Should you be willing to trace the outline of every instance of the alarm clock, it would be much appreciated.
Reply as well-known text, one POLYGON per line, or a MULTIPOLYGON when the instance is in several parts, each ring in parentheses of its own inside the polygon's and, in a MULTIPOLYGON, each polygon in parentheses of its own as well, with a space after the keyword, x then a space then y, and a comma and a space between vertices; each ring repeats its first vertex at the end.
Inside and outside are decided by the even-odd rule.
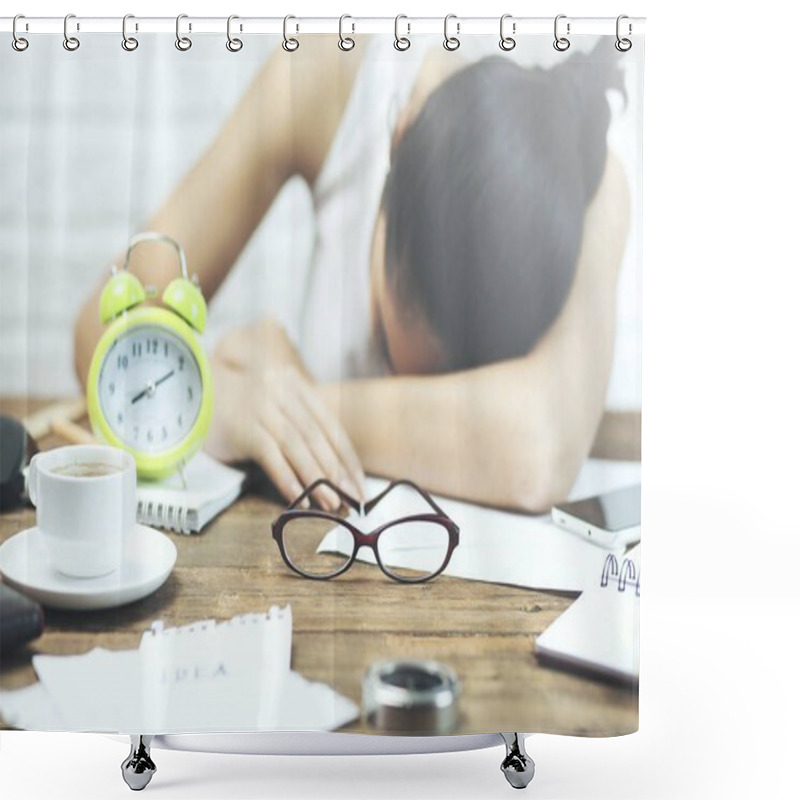
POLYGON ((163 478, 179 470, 202 445, 210 425, 213 401, 212 380, 208 360, 199 338, 205 327, 206 303, 196 281, 188 278, 185 254, 179 243, 164 234, 147 232, 131 238, 122 271, 112 267, 112 275, 102 292, 99 307, 101 323, 108 324, 94 351, 87 379, 87 406, 94 433, 111 445, 127 450, 135 458, 138 477, 154 480, 163 478), (143 305, 149 294, 129 269, 132 250, 144 241, 166 243, 176 250, 180 263, 180 276, 172 280, 161 295, 163 307, 143 305))

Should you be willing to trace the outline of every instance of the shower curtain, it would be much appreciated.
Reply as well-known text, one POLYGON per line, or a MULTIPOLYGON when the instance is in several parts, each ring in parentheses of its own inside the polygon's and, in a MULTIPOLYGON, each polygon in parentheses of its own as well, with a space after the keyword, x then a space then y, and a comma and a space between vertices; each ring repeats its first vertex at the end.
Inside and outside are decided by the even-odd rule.
POLYGON ((4 500, 0 521, 3 599, 0 711, 4 728, 148 734, 224 731, 324 730, 403 735, 533 731, 602 737, 638 729, 640 557, 642 37, 613 19, 599 35, 555 19, 555 33, 526 33, 523 22, 504 17, 498 31, 470 34, 468 22, 449 17, 438 31, 397 18, 391 32, 368 33, 345 17, 320 34, 293 17, 257 35, 235 17, 210 32, 179 17, 174 32, 155 32, 127 17, 117 33, 91 33, 68 17, 62 34, 40 34, 19 18, 0 44, 0 358, 4 500))

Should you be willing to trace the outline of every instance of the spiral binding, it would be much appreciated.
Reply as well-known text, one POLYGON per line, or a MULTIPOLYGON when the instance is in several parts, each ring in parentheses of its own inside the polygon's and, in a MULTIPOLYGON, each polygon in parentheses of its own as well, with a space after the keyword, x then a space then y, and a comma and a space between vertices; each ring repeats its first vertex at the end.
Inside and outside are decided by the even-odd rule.
POLYGON ((137 520, 140 524, 162 528, 184 534, 190 534, 195 521, 193 517, 194 511, 179 505, 152 501, 141 501, 137 502, 137 520))
POLYGON ((640 569, 637 574, 636 564, 631 558, 625 558, 620 565, 617 559, 613 554, 609 554, 605 560, 600 583, 601 587, 608 587, 610 578, 617 578, 617 585, 618 591, 622 592, 626 591, 628 584, 635 582, 636 596, 640 596, 640 569))
MULTIPOLYGON (((462 21, 454 14, 447 14, 443 20, 443 47, 450 52, 457 50, 461 45, 462 21)), ((573 21, 563 14, 558 14, 553 21, 553 47, 562 53, 569 49, 573 21)), ((338 28, 338 47, 344 52, 352 51, 356 46, 356 22, 350 14, 344 14, 339 17, 338 28)), ((499 47, 506 53, 516 46, 515 36, 520 35, 516 21, 511 14, 503 14, 499 19, 499 47)), ((632 39, 633 27, 630 17, 623 14, 616 18, 616 34, 614 46, 620 53, 628 53, 633 47, 632 39), (623 21, 627 21, 627 34, 625 34, 623 21)), ((411 48, 411 23, 406 15, 400 14, 394 18, 394 47, 402 52, 411 48), (401 37, 400 21, 405 19, 406 33, 401 37)), ((129 53, 138 49, 139 39, 130 32, 139 32, 139 26, 133 14, 125 14, 121 24, 121 47, 129 53)), ((300 31, 300 23, 297 17, 287 14, 283 19, 283 48, 288 52, 295 52, 300 46, 300 41, 297 37, 300 31), (289 27, 290 20, 294 25, 294 35, 290 35, 289 27)), ((22 33, 29 33, 29 24, 25 15, 19 14, 13 17, 11 29, 13 49, 20 53, 28 49, 29 41, 22 33)), ((67 14, 63 21, 64 48, 71 53, 80 47, 80 40, 76 34, 82 30, 75 14, 67 14), (70 31, 70 23, 74 23, 74 31, 70 31)), ((181 23, 189 19, 187 14, 179 14, 175 20, 175 47, 183 53, 192 48, 192 22, 188 20, 186 30, 182 30, 181 23)), ((232 36, 232 21, 240 19, 236 14, 227 18, 227 33, 226 48, 233 53, 241 51, 244 44, 242 38, 232 36)), ((239 33, 244 33, 244 24, 239 22, 239 33)))

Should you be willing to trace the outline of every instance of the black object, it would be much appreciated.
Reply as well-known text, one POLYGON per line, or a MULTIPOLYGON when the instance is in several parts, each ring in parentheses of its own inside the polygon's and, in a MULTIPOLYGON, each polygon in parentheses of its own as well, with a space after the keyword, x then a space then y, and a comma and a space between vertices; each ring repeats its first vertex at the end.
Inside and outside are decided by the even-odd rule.
POLYGON ((3 583, 0 583, 0 659, 19 646, 38 637, 44 629, 44 614, 42 606, 3 583))
POLYGON ((25 483, 23 468, 29 463, 30 459, 37 450, 35 443, 28 435, 24 427, 19 421, 7 416, 0 416, 0 510, 11 509, 21 504, 23 500, 25 483))

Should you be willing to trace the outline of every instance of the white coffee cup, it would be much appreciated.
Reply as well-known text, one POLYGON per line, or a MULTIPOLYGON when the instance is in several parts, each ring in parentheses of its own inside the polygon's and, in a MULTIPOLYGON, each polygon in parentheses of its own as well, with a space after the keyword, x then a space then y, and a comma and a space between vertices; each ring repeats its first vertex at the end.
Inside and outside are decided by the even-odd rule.
POLYGON ((38 453, 31 460, 28 473, 28 493, 37 510, 37 526, 47 547, 54 567, 63 574, 77 578, 100 577, 121 568, 124 546, 136 523, 136 463, 130 454, 120 449, 99 445, 73 445, 38 453))

